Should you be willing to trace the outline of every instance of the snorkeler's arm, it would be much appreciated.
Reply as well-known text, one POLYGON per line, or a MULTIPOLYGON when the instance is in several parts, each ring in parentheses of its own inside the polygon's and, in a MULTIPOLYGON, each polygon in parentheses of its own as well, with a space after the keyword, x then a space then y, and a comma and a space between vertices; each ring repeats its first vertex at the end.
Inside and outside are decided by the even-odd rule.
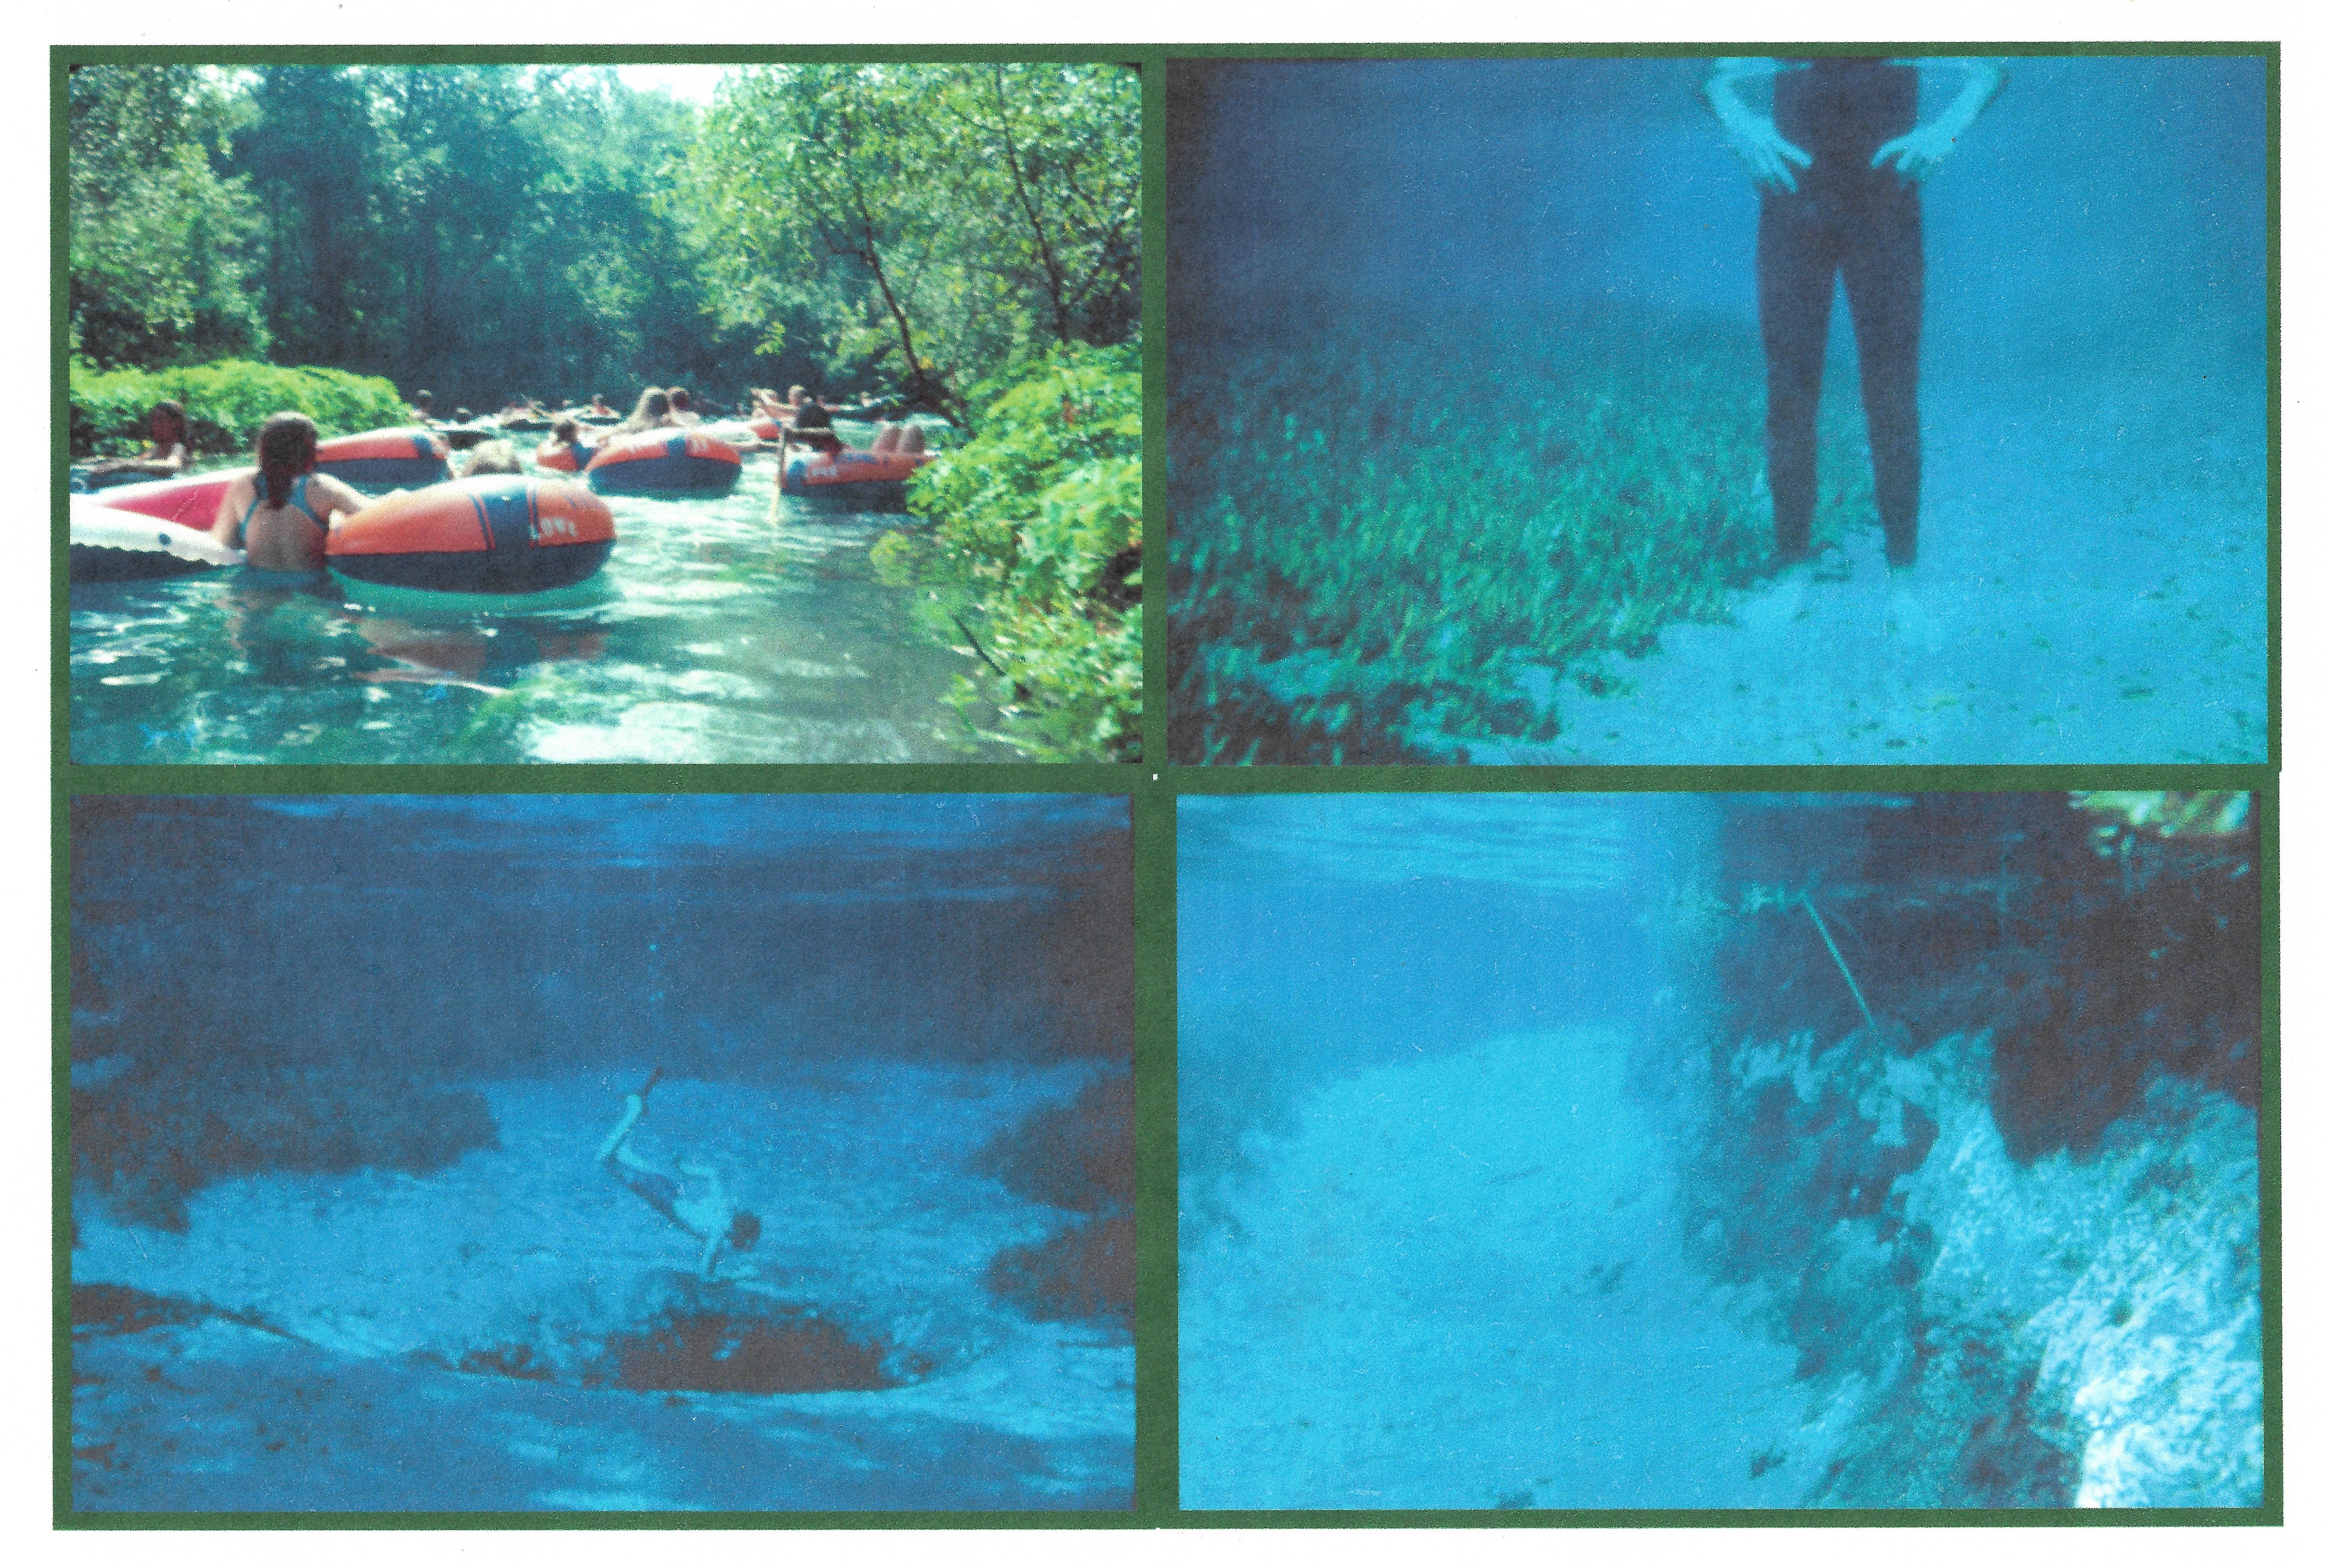
POLYGON ((1723 57, 1716 60, 1701 88, 1702 98, 1721 124, 1731 145, 1756 183, 1794 191, 1799 185, 1792 166, 1809 167, 1813 160, 1808 152, 1786 140, 1777 130, 1773 118, 1749 107, 1737 91, 1742 83, 1772 78, 1784 67, 1773 58, 1723 57))
POLYGON ((1950 69, 1961 73, 1964 82, 1944 112, 1936 119, 1884 145, 1874 155, 1871 166, 1881 167, 1886 160, 1895 158, 1895 169, 1902 178, 1918 182, 1926 178, 1954 148, 1961 135, 1999 93, 2006 79, 2003 66, 1997 61, 1971 57, 1930 57, 1911 61, 1916 67, 1928 70, 1950 69))
POLYGON ((715 1276, 718 1256, 725 1245, 725 1237, 715 1235, 706 1242, 699 1265, 700 1275, 706 1283, 715 1276))

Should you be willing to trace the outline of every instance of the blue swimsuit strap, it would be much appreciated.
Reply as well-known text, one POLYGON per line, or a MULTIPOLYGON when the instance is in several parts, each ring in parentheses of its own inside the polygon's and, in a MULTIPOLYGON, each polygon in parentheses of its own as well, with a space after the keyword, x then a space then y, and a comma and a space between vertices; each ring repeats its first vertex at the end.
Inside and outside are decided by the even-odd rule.
MULTIPOLYGON (((305 487, 309 475, 302 473, 295 478, 291 492, 285 502, 286 507, 294 507, 305 513, 317 527, 328 532, 328 526, 306 503, 304 498, 305 487)), ((248 522, 266 496, 265 479, 263 473, 255 480, 254 498, 242 520, 241 527, 247 545, 248 522)))

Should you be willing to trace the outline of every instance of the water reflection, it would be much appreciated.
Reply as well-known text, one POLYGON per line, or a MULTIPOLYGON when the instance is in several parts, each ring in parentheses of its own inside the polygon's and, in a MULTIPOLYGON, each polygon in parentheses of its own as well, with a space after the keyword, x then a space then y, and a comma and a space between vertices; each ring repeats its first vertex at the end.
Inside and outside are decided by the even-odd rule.
POLYGON ((929 640, 912 622, 907 595, 873 579, 870 546, 906 518, 775 509, 773 458, 751 457, 734 491, 723 498, 610 497, 620 540, 604 573, 556 594, 479 600, 411 593, 338 580, 285 586, 237 572, 152 583, 77 585, 71 600, 72 754, 81 762, 166 761, 1016 761, 1016 752, 975 736, 991 714, 959 715, 942 698, 975 661, 929 640))

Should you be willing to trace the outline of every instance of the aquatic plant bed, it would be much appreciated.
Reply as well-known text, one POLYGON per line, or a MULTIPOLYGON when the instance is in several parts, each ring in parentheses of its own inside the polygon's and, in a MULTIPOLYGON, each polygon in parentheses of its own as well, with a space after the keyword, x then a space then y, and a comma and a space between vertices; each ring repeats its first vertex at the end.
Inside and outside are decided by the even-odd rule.
MULTIPOLYGON (((1747 325, 1638 320, 1610 313, 1529 320, 1456 313, 1408 317, 1382 334, 1317 313, 1291 314, 1238 336, 1232 349, 1175 346, 1170 375, 1170 751, 1183 764, 1467 761, 1464 739, 1546 742, 1559 732, 1550 687, 1586 655, 1642 652, 1672 621, 1720 618, 1728 591, 1766 571, 1770 544, 1762 468, 1761 356, 1747 325)), ((1871 516, 1865 464, 1851 439, 1856 405, 1837 387, 1827 397, 1819 535, 1827 538, 1871 516)))
POLYGON ((1960 796, 1867 810, 1856 841, 1833 835, 1819 866, 1798 848, 1800 809, 1733 810, 1720 910, 1703 928, 1721 1022, 1699 1034, 1675 1028, 1637 1076, 1671 1097, 1685 1122, 1681 1223, 1691 1264, 1727 1288, 1758 1295, 1754 1318, 1770 1337, 1795 1347, 1800 1384, 1858 1412, 1800 1498, 1818 1507, 2256 1507, 2262 1499, 2257 1019, 2260 924, 2247 838, 2238 835, 2136 835, 2052 797, 1960 796), (1811 881, 1833 947, 1791 896, 1811 881))

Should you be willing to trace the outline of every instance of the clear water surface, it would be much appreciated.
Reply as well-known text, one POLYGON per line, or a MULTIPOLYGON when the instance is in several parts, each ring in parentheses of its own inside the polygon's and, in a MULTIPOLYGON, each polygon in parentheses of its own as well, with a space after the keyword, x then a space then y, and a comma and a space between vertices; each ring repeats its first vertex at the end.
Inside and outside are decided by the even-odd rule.
MULTIPOLYGON (((79 763, 536 761, 874 762, 1018 760, 1013 749, 978 737, 991 714, 963 715, 942 700, 954 677, 975 670, 975 658, 935 644, 912 621, 907 592, 875 581, 869 550, 901 516, 770 511, 777 470, 772 455, 753 454, 727 497, 609 497, 619 538, 607 568, 588 583, 551 595, 484 600, 377 588, 336 577, 310 590, 262 585, 238 571, 156 582, 75 585, 70 601, 71 752, 79 763)), ((869 427, 842 433, 861 444, 869 427)))

